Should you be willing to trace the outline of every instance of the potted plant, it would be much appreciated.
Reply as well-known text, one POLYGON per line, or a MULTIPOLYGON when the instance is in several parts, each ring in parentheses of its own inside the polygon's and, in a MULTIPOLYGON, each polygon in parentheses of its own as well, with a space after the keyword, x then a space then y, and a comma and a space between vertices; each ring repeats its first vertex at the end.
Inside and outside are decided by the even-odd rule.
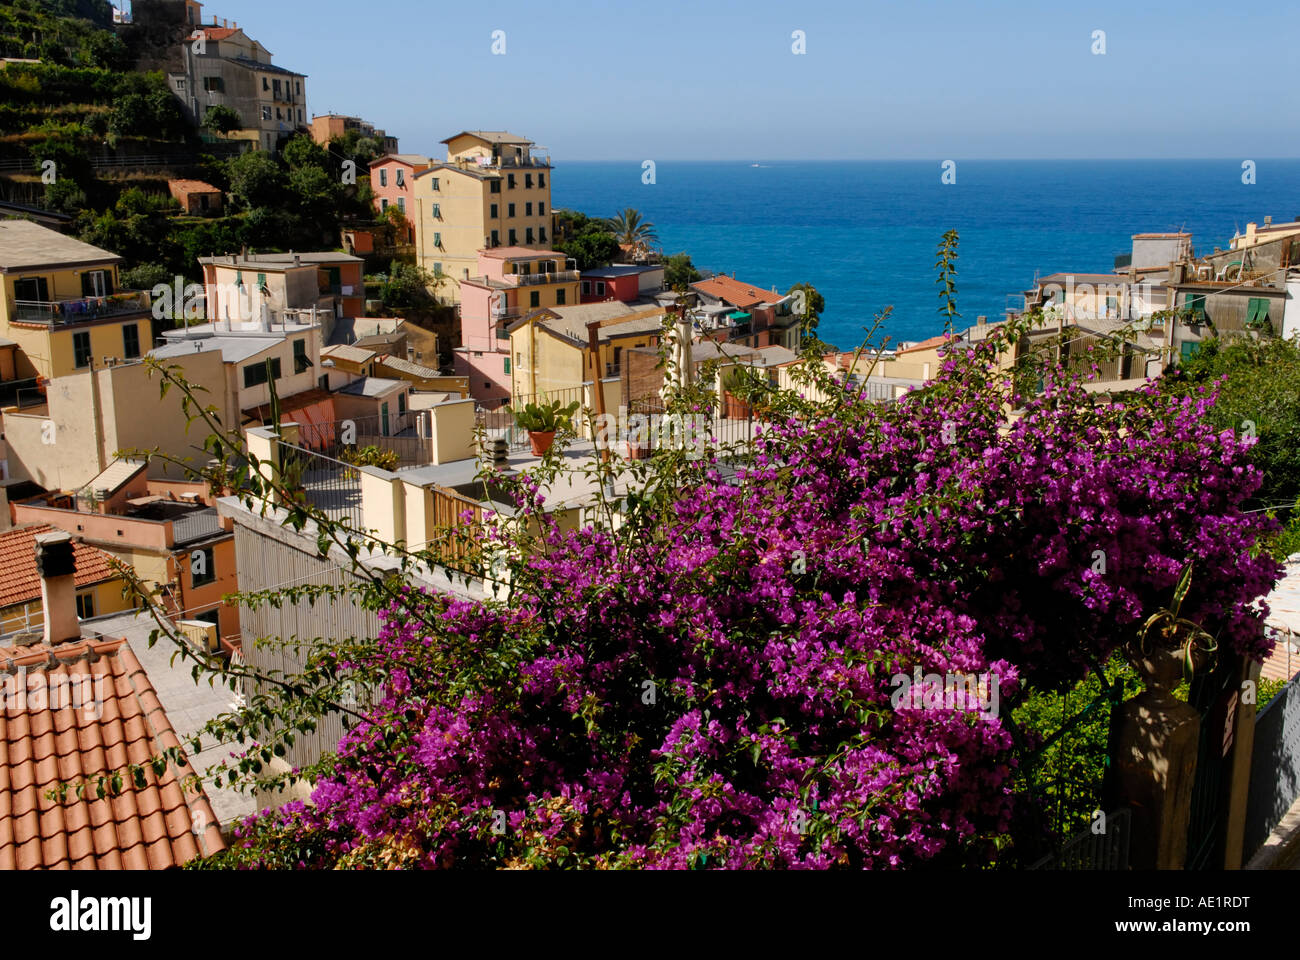
POLYGON ((724 376, 722 381, 723 397, 723 414, 726 419, 747 420, 752 417, 752 408, 747 399, 750 384, 743 367, 732 367, 724 376))
POLYGON ((555 434, 559 431, 570 427, 572 417, 579 407, 578 400, 563 406, 558 399, 547 403, 527 403, 523 409, 514 413, 514 418, 517 425, 528 432, 533 456, 543 456, 548 452, 554 441, 555 434))

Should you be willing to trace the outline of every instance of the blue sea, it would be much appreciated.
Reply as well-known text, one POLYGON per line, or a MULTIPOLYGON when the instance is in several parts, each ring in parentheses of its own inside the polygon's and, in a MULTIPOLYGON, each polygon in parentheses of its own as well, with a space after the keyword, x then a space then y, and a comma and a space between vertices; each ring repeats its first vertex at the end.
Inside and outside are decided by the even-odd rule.
POLYGON ((605 217, 631 206, 653 223, 665 253, 688 251, 697 267, 728 273, 751 283, 784 292, 795 282, 810 281, 827 300, 819 334, 844 350, 856 346, 878 311, 893 306, 885 331, 893 342, 922 339, 942 331, 935 264, 937 247, 945 230, 956 229, 960 236, 957 274, 958 328, 974 322, 977 315, 1000 316, 1039 275, 1057 272, 1111 272, 1116 256, 1130 253, 1132 233, 1188 230, 1198 254, 1226 246, 1234 232, 1271 214, 1275 223, 1300 218, 1300 160, 1255 160, 1255 184, 1242 184, 1242 160, 1132 161, 957 161, 955 184, 942 184, 939 161, 821 162, 658 162, 653 185, 643 183, 641 162, 565 162, 559 159, 552 180, 552 205, 605 217))

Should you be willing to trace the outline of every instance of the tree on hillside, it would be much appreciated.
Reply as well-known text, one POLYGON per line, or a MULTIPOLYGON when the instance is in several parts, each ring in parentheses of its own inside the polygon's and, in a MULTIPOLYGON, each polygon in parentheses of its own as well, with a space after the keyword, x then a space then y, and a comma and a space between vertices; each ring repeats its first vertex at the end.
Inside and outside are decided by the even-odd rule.
POLYGON ((230 184, 230 199, 237 209, 248 210, 253 208, 274 206, 283 199, 285 184, 283 172, 274 157, 262 151, 252 151, 233 158, 227 162, 227 174, 230 184))
POLYGON ((208 107, 202 123, 203 127, 223 137, 233 131, 242 128, 242 119, 236 111, 223 104, 218 104, 208 107))
POLYGON ((665 274, 664 280, 666 288, 675 290, 689 285, 701 279, 701 274, 694 266, 689 255, 685 251, 663 259, 663 263, 665 274))
POLYGON ((606 227, 615 237, 621 246, 627 249, 640 252, 648 252, 651 245, 659 241, 653 224, 643 220, 641 214, 633 208, 626 208, 614 217, 606 221, 606 227))
POLYGON ((605 230, 589 226, 584 231, 571 239, 559 244, 557 248, 576 261, 579 270, 585 270, 609 265, 620 256, 621 249, 616 238, 605 230))

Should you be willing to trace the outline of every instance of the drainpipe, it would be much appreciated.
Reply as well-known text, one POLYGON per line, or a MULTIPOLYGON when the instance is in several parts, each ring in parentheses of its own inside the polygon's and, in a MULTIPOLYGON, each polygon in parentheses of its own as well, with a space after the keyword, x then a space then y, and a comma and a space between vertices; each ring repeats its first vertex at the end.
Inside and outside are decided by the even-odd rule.
POLYGON ((104 429, 99 392, 97 373, 94 368, 92 358, 89 372, 92 413, 92 423, 95 434, 95 452, 98 469, 96 473, 104 471, 106 465, 104 447, 106 439, 104 429))

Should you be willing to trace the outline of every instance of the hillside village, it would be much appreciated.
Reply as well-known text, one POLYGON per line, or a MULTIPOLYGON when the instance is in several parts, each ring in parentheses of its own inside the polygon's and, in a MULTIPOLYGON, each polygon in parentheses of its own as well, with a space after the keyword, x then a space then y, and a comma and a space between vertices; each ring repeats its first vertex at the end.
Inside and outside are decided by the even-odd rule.
MULTIPOLYGON (((470 534, 512 502, 478 480, 485 462, 516 476, 542 465, 550 439, 528 419, 547 404, 571 405, 572 442, 550 483, 547 509, 565 530, 582 526, 606 499, 640 489, 634 469, 603 489, 582 464, 611 457, 632 466, 673 446, 661 423, 674 389, 703 386, 716 400, 701 417, 706 444, 724 453, 752 446, 778 396, 820 396, 800 370, 809 367, 886 405, 934 381, 949 356, 985 341, 1006 324, 1031 323, 1005 363, 1043 352, 1061 363, 1097 363, 1085 389, 1103 396, 1135 390, 1188 362, 1208 339, 1291 339, 1300 333, 1300 221, 1251 223, 1224 250, 1197 251, 1189 233, 1137 233, 1111 273, 1059 273, 1033 278, 1017 309, 920 341, 847 352, 817 339, 818 294, 809 283, 778 291, 767 277, 701 273, 625 216, 619 228, 553 207, 553 180, 565 167, 529 139, 545 132, 447 128, 442 157, 402 153, 398 137, 361 118, 311 113, 310 78, 273 57, 274 42, 192 0, 138 0, 112 24, 111 66, 134 63, 142 108, 175 118, 167 140, 136 135, 88 65, 57 64, 57 50, 5 46, 0 86, 30 91, 32 110, 62 89, 59 70, 80 77, 86 110, 38 125, 10 106, 0 150, 0 557, 0 672, 97 673, 113 678, 111 700, 123 718, 149 717, 151 733, 101 744, 137 763, 182 744, 249 694, 191 684, 189 670, 147 644, 151 627, 127 581, 149 592, 173 629, 214 660, 269 670, 301 665, 252 641, 265 636, 315 636, 326 642, 379 634, 379 613, 353 600, 238 608, 226 598, 304 584, 337 586, 399 571, 409 584, 467 601, 508 595, 509 581, 460 569, 470 534), (275 492, 250 501, 178 393, 160 396, 160 368, 194 388, 212 421, 241 439, 244 456, 268 476, 292 477, 299 500, 275 492), (284 521, 298 505, 367 535, 359 555, 284 521), (317 206, 292 223, 259 192, 280 181, 317 206), (383 544, 429 547, 441 562, 408 567, 383 544), (597 430, 602 417, 619 425, 614 436, 597 430), (65 171, 42 183, 43 162, 65 171), (148 234, 171 237, 165 255, 148 234)), ((166 866, 219 852, 235 821, 276 800, 209 786, 197 793, 180 789, 187 775, 222 756, 219 745, 191 758, 174 754, 160 782, 135 790, 139 830, 123 825, 118 807, 101 817, 114 831, 68 820, 60 845, 46 841, 58 808, 46 770, 22 773, 11 745, 0 829, 0 868, 166 866)), ((1286 640, 1262 669, 1279 683, 1300 672, 1300 566, 1291 564, 1270 623, 1286 640)), ((328 717, 268 767, 305 768, 336 746, 345 728, 328 717)), ((59 767, 93 772, 87 723, 54 739, 59 767)))

